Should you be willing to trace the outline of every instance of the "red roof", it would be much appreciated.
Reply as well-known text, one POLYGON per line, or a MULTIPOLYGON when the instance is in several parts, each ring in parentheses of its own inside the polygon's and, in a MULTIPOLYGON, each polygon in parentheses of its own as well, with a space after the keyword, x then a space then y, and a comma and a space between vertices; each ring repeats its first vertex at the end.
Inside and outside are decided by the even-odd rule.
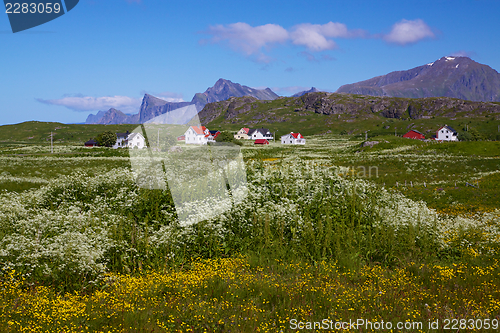
POLYGON ((405 138, 420 139, 425 139, 425 136, 421 133, 415 130, 410 130, 409 132, 402 136, 405 138))
POLYGON ((191 126, 196 133, 197 134, 205 134, 206 127, 204 126, 191 126))
POLYGON ((299 139, 297 138, 302 138, 302 135, 299 133, 295 133, 291 132, 290 135, 292 135, 294 138, 299 139))
POLYGON ((247 135, 249 131, 249 128, 242 128, 247 135))
POLYGON ((256 139, 254 143, 255 144, 269 144, 269 142, 265 139, 256 139))

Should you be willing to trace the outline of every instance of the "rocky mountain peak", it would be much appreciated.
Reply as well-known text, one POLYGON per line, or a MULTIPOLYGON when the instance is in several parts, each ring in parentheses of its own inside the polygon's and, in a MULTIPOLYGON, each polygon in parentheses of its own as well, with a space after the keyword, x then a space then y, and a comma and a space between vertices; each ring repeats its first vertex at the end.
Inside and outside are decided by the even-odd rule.
MULTIPOLYGON (((212 88, 218 90, 216 89, 221 89, 222 87, 227 86, 233 84, 230 80, 226 80, 222 78, 218 79, 212 88)), ((210 89, 209 87, 208 89, 210 89)))
POLYGON ((449 97, 475 101, 500 101, 500 74, 489 66, 478 63, 468 57, 446 56, 433 62, 407 70, 393 72, 356 83, 344 85, 337 90, 338 92, 376 96, 383 96, 412 98, 435 97, 449 97))
POLYGON ((159 106, 164 105, 169 102, 162 99, 156 97, 147 93, 146 93, 143 98, 143 104, 145 103, 149 105, 159 106))
MULTIPOLYGON (((258 100, 272 100, 280 97, 269 88, 261 90, 248 87, 221 78, 215 82, 214 86, 210 87, 203 93, 196 93, 191 102, 169 102, 146 93, 143 98, 139 112, 137 116, 138 122, 143 123, 149 120, 171 111, 189 106, 194 105, 199 112, 207 103, 222 101, 234 97, 252 96, 258 100)), ((121 115, 111 116, 111 115, 121 111, 108 110, 104 119, 93 115, 89 116, 88 121, 101 121, 114 122, 116 118, 121 120, 125 118, 121 115)))
POLYGON ((299 97, 304 95, 304 94, 316 92, 320 92, 321 91, 314 87, 311 87, 311 89, 304 91, 302 91, 292 95, 291 97, 299 97))

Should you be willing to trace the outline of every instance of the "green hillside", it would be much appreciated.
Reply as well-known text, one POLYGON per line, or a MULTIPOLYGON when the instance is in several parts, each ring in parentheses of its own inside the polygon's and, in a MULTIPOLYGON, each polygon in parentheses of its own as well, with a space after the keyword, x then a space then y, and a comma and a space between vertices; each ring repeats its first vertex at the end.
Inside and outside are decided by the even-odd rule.
POLYGON ((208 104, 199 114, 201 122, 211 129, 236 131, 243 127, 255 128, 260 127, 267 128, 278 136, 291 132, 299 132, 304 135, 327 134, 364 135, 368 130, 368 137, 383 135, 402 135, 412 129, 422 132, 429 138, 434 135, 438 128, 446 124, 463 133, 467 127, 471 131, 476 131, 481 139, 499 140, 500 119, 497 103, 486 103, 462 101, 454 99, 439 99, 433 98, 415 99, 388 98, 333 94, 322 98, 301 97, 297 98, 289 97, 281 98, 271 101, 249 101, 244 98, 232 98, 227 101, 208 104), (411 117, 410 112, 420 112, 424 115, 411 117), (343 113, 334 113, 330 110, 339 108, 343 113), (460 103, 460 107, 450 108, 450 105, 460 103), (323 106, 328 103, 329 109, 323 106), (373 112, 374 107, 380 108, 373 112))
POLYGON ((91 138, 95 138, 98 134, 104 131, 121 132, 131 131, 138 126, 133 124, 113 125, 98 125, 76 124, 65 124, 54 122, 48 122, 31 121, 18 124, 0 126, 0 142, 7 143, 14 142, 32 144, 38 144, 50 142, 50 134, 52 131, 54 143, 82 144, 91 138))

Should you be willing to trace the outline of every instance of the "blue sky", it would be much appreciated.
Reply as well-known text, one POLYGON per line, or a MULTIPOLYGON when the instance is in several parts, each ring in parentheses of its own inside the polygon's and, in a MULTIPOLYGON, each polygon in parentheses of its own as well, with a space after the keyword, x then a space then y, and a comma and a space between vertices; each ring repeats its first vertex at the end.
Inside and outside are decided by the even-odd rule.
POLYGON ((203 92, 220 78, 257 88, 269 87, 281 95, 289 95, 313 86, 326 91, 334 91, 340 86, 397 70, 404 70, 428 63, 447 55, 466 55, 499 71, 500 67, 499 19, 500 1, 492 0, 458 1, 387 1, 332 1, 239 1, 93 0, 82 0, 73 10, 55 20, 23 32, 12 34, 6 12, 0 13, 0 76, 1 80, 0 107, 0 124, 9 124, 32 120, 72 123, 84 122, 88 114, 114 107, 127 113, 137 113, 144 92, 169 100, 190 100, 196 92, 203 92))

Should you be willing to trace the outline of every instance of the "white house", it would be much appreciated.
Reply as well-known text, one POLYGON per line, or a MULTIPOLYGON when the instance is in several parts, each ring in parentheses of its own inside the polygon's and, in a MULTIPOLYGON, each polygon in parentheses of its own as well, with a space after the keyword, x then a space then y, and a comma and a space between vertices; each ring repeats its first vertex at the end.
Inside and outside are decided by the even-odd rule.
POLYGON ((190 126, 184 135, 186 144, 196 144, 205 145, 209 142, 215 142, 215 137, 220 133, 217 131, 212 131, 212 133, 204 126, 190 126))
POLYGON ((299 133, 295 133, 291 132, 291 133, 281 136, 281 143, 284 144, 305 144, 305 138, 299 133))
POLYGON ((127 147, 127 139, 130 134, 128 130, 126 133, 116 133, 117 137, 117 140, 116 143, 111 147, 115 149, 119 148, 126 147, 127 147))
POLYGON ((251 130, 248 128, 241 128, 234 136, 235 139, 249 139, 248 134, 248 132, 251 130))
POLYGON ((138 133, 131 133, 127 138, 127 145, 129 148, 133 148, 137 147, 137 148, 141 149, 146 147, 146 144, 145 139, 142 134, 138 133))
POLYGON ((458 141, 458 135, 456 130, 447 125, 443 126, 437 130, 436 135, 436 139, 434 140, 443 141, 458 141))
POLYGON ((271 132, 267 129, 263 128, 258 128, 260 129, 250 129, 248 132, 248 139, 257 140, 255 139, 260 139, 273 140, 273 137, 271 132))

